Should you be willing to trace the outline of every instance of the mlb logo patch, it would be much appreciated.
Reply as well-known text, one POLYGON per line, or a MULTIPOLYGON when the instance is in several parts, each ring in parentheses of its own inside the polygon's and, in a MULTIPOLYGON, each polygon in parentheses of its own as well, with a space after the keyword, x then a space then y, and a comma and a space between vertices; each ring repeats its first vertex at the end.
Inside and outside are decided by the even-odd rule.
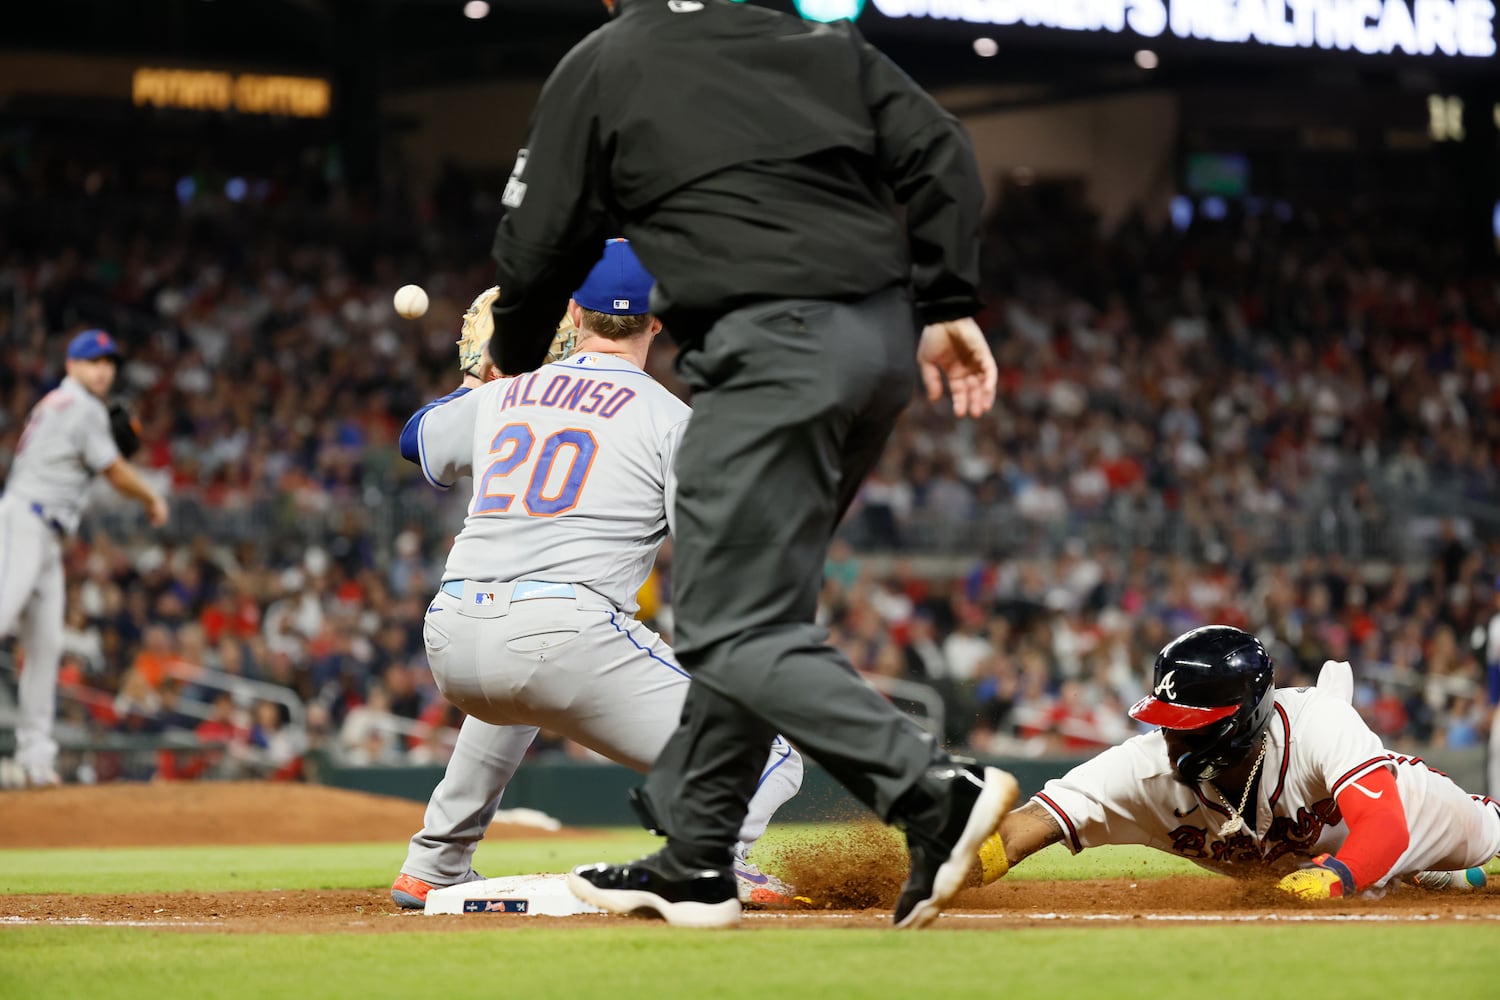
POLYGON ((463 904, 463 913, 496 913, 519 914, 524 915, 528 913, 528 899, 466 899, 463 904))
POLYGON ((618 309, 629 309, 631 306, 631 300, 627 299, 615 299, 613 302, 613 308, 618 309))
POLYGON ((480 592, 474 594, 474 600, 475 604, 481 606, 496 603, 496 595, 492 592, 480 592))

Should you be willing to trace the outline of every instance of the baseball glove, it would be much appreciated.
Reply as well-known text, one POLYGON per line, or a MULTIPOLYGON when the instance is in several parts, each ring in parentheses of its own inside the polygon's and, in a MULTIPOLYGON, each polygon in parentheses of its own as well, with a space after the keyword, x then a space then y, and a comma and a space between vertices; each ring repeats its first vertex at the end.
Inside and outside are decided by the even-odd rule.
POLYGON ((491 286, 476 297, 464 314, 460 338, 456 343, 459 348, 459 367, 462 374, 478 376, 494 329, 492 305, 501 292, 499 286, 491 286))
POLYGON ((579 331, 569 315, 565 313, 557 328, 556 332, 547 354, 547 363, 564 360, 574 352, 579 338, 579 331))
POLYGON ((110 427, 112 436, 122 457, 128 460, 139 450, 141 429, 139 422, 123 403, 113 402, 108 409, 110 427))

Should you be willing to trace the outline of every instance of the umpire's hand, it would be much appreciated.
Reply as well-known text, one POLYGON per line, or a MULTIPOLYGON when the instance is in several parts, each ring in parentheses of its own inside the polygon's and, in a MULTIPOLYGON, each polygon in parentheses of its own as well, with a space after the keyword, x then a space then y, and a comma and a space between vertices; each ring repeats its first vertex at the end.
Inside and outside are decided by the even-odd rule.
POLYGON ((922 376, 930 400, 935 401, 941 397, 946 376, 956 415, 977 417, 989 411, 994 403, 997 381, 997 368, 990 348, 980 328, 971 317, 928 325, 923 330, 917 353, 922 376))

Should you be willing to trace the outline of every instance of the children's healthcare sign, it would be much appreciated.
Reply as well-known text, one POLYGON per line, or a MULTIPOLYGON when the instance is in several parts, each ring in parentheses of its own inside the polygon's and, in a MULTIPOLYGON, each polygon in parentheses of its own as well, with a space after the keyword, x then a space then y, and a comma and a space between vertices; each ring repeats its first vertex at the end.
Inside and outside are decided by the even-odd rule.
MULTIPOLYGON (((1496 55, 1495 4, 1489 0, 869 0, 868 6, 887 18, 946 20, 978 25, 1017 26, 1133 35, 1146 40, 1167 37, 1235 44, 1256 43, 1272 47, 1436 57, 1490 58, 1496 55)), ((821 0, 823 6, 842 6, 857 10, 859 4, 842 0, 821 0)))

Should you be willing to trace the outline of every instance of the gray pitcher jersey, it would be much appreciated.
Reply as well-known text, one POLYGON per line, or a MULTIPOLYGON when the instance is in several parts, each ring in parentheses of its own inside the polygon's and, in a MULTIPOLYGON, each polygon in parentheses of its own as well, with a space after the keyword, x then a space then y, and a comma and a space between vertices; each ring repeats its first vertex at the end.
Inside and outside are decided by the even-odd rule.
POLYGON ((631 362, 609 355, 584 353, 512 379, 494 381, 428 411, 419 424, 418 443, 423 474, 434 485, 445 490, 466 474, 474 478, 467 519, 449 554, 443 580, 515 581, 534 580, 583 584, 629 612, 637 610, 637 594, 670 527, 675 452, 691 409, 631 362))
POLYGON ((5 487, 5 493, 42 507, 46 517, 62 525, 70 533, 77 529, 90 480, 120 457, 110 427, 106 404, 70 376, 35 405, 28 417, 5 487))

